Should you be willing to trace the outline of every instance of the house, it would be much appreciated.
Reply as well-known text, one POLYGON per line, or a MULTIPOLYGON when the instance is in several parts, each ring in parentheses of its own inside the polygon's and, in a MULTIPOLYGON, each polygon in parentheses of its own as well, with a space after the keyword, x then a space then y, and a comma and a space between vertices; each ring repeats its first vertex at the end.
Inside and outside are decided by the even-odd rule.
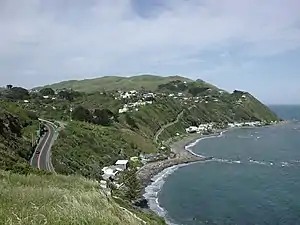
POLYGON ((105 167, 102 169, 103 173, 102 177, 104 180, 113 179, 119 171, 119 170, 116 169, 119 167, 115 166, 108 166, 110 167, 105 167))
POLYGON ((100 187, 104 189, 108 188, 107 187, 107 181, 105 180, 101 180, 100 183, 100 187))
POLYGON ((49 96, 43 96, 44 99, 49 99, 49 96))
POLYGON ((124 107, 125 108, 119 109, 119 114, 124 113, 128 111, 128 108, 124 107))
POLYGON ((24 100, 24 103, 29 103, 29 100, 24 100))
POLYGON ((128 165, 128 160, 117 160, 117 163, 116 161, 115 165, 117 168, 117 170, 122 171, 126 170, 128 165))
POLYGON ((191 126, 185 129, 187 133, 194 133, 198 131, 199 130, 198 127, 194 126, 191 126))
POLYGON ((143 94, 143 98, 147 99, 148 98, 154 98, 155 97, 154 93, 148 92, 150 93, 143 94))

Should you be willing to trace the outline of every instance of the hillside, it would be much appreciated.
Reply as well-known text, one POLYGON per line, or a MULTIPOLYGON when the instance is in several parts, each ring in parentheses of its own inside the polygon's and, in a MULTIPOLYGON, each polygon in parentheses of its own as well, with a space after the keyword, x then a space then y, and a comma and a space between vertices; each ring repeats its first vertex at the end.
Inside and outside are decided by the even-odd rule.
POLYGON ((1 107, 0 112, 0 169, 19 171, 20 170, 30 170, 28 163, 29 160, 33 151, 32 145, 32 141, 36 141, 36 130, 38 126, 37 116, 31 111, 24 110, 17 105, 16 104, 3 101, 0 100, 1 107))
MULTIPOLYGON (((33 151, 31 140, 38 127, 37 117, 32 111, 26 110, 24 105, 5 100, 1 100, 0 123, 0 202, 1 206, 0 215, 0 224, 37 224, 47 224, 52 225, 59 224, 127 224, 131 225, 142 224, 165 224, 163 220, 151 212, 143 212, 131 206, 130 202, 118 200, 118 205, 113 198, 105 195, 100 189, 99 183, 93 179, 87 179, 80 176, 73 176, 53 175, 48 172, 35 169, 29 166, 29 161, 33 151)), ((74 148, 83 147, 83 137, 87 144, 91 138, 92 140, 90 125, 86 123, 74 122, 74 126, 70 124, 67 128, 73 132, 73 128, 78 131, 79 137, 74 144, 74 148)), ((89 160, 92 155, 89 155, 88 148, 83 148, 83 153, 87 158, 82 157, 81 154, 78 159, 72 152, 72 143, 67 142, 66 155, 71 154, 69 159, 75 166, 77 162, 81 165, 86 160, 87 168, 91 165, 89 160)), ((140 147, 152 152, 152 142, 142 142, 140 147)), ((124 134, 123 145, 130 145, 130 130, 124 134)), ((110 156, 110 150, 117 150, 117 148, 110 148, 106 154, 99 154, 99 160, 103 156, 110 156)), ((92 130, 94 134, 103 138, 103 133, 92 130)), ((73 171, 63 170, 62 174, 75 173, 78 171, 73 171)), ((82 173, 87 177, 91 177, 96 178, 95 174, 82 173)), ((65 131, 67 135, 75 135, 66 129, 65 131)), ((94 126, 95 129, 104 130, 99 126, 94 126)), ((109 140, 105 143, 107 147, 112 140, 109 140)), ((109 128, 113 132, 117 129, 109 128)), ((99 174, 99 169, 94 173, 99 174)), ((61 172, 58 165, 57 170, 61 172)), ((65 150, 60 147, 60 151, 65 150)))
MULTIPOLYGON (((74 80, 66 81, 50 85, 44 87, 49 87, 56 90, 67 89, 71 88, 72 89, 80 92, 84 92, 91 93, 97 91, 102 91, 121 90, 126 91, 136 89, 134 90, 139 90, 143 89, 153 91, 157 89, 159 85, 169 83, 167 82, 178 80, 190 82, 191 80, 187 78, 178 76, 172 76, 164 77, 152 75, 139 75, 141 76, 124 77, 112 76, 108 76, 92 79, 78 80, 74 80)), ((36 89, 42 89, 40 87, 36 89)))
POLYGON ((84 224, 95 225, 115 225, 119 224, 138 225, 146 223, 155 225, 164 224, 163 220, 151 213, 142 212, 132 208, 128 210, 123 208, 115 202, 112 198, 107 196, 99 190, 99 185, 96 181, 77 176, 47 175, 38 175, 30 174, 26 176, 0 170, 0 202, 1 206, 0 215, 0 224, 11 224, 34 225, 46 224, 51 225, 80 225, 84 224))

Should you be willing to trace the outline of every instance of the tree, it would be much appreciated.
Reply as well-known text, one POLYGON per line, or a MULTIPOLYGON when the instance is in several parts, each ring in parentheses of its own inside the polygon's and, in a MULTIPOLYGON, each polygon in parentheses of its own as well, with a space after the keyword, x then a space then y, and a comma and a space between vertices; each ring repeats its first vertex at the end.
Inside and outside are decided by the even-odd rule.
POLYGON ((111 118, 114 118, 114 115, 110 110, 106 109, 95 109, 93 115, 93 123, 98 124, 105 126, 109 126, 113 122, 111 118))
POLYGON ((58 94, 58 96, 62 99, 69 100, 67 101, 72 101, 76 98, 82 95, 82 93, 76 91, 70 90, 62 90, 64 91, 60 91, 58 94))
POLYGON ((141 186, 136 176, 137 169, 136 168, 132 168, 125 171, 123 179, 124 184, 126 187, 125 193, 125 197, 132 201, 136 200, 139 197, 141 186))
POLYGON ((89 110, 85 108, 82 106, 77 106, 72 112, 72 118, 75 120, 83 121, 87 122, 91 122, 92 118, 92 116, 89 110))
POLYGON ((11 88, 12 90, 13 85, 9 84, 5 86, 7 87, 6 88, 10 90, 11 88))
POLYGON ((13 87, 8 91, 7 96, 9 98, 15 100, 23 100, 27 98, 29 98, 29 93, 27 89, 20 87, 13 87))
POLYGON ((51 96, 55 95, 55 91, 51 88, 44 88, 40 90, 39 93, 44 96, 51 96))
POLYGON ((133 118, 127 113, 126 112, 125 117, 126 123, 133 128, 139 129, 138 128, 138 126, 135 121, 134 118, 133 118))

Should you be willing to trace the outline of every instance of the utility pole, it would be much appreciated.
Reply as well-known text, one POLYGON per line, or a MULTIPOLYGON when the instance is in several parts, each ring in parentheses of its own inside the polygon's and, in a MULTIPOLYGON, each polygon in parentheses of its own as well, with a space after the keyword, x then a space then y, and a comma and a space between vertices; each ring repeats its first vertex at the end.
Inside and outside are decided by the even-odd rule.
POLYGON ((73 110, 71 105, 69 112, 70 110, 69 119, 70 117, 70 121, 72 121, 72 115, 71 115, 73 110))

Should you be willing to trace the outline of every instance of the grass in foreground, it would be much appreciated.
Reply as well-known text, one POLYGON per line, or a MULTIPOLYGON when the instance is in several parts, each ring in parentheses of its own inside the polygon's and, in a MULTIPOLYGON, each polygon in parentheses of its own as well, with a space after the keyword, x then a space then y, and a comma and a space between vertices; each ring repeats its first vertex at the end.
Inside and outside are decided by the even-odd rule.
MULTIPOLYGON (((0 170, 0 224, 11 225, 38 225, 45 224, 50 225, 85 224, 92 225, 125 224, 132 225, 143 223, 126 211, 120 208, 115 202, 100 191, 97 182, 80 177, 73 176, 51 175, 45 175, 41 176, 35 175, 29 175, 25 176, 0 170)), ((147 224, 156 224, 151 221, 147 221, 147 224)))

